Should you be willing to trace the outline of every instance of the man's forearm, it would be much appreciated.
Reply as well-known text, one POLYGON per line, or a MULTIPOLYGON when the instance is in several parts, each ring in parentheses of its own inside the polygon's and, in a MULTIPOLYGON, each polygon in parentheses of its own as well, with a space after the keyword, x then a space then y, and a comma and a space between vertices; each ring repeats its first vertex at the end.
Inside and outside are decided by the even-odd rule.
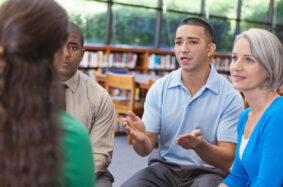
POLYGON ((143 157, 146 156, 152 152, 153 148, 152 142, 151 141, 149 137, 147 135, 145 139, 143 142, 141 142, 135 141, 133 138, 133 145, 134 149, 136 152, 138 154, 143 157))
POLYGON ((233 162, 235 153, 236 145, 236 144, 228 142, 219 142, 219 145, 213 145, 204 140, 203 139, 199 146, 197 146, 194 150, 199 156, 199 157, 207 163, 217 168, 219 168, 223 170, 226 170, 230 168, 233 162))

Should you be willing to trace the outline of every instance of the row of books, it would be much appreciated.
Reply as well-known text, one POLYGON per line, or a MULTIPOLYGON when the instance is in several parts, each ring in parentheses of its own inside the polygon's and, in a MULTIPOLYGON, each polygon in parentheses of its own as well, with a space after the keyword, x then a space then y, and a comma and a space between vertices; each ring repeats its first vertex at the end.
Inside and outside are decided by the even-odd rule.
POLYGON ((161 71, 152 70, 148 71, 148 74, 154 76, 158 76, 162 77, 170 73, 171 72, 165 71, 161 71))
POLYGON ((130 53, 121 53, 117 52, 117 53, 104 54, 103 51, 99 51, 95 52, 91 51, 85 51, 84 57, 83 58, 80 64, 80 67, 88 67, 93 68, 102 67, 107 67, 126 68, 134 68, 136 67, 137 59, 137 55, 138 54, 129 52, 130 53))
POLYGON ((172 55, 163 55, 151 54, 148 61, 148 68, 151 69, 176 69, 178 65, 176 57, 172 55))
POLYGON ((227 71, 228 73, 229 69, 229 68, 231 60, 230 56, 228 59, 228 57, 224 58, 216 57, 217 58, 213 58, 213 62, 212 62, 215 66, 218 71, 227 71))
POLYGON ((83 69, 79 70, 81 71, 92 79, 95 80, 95 75, 96 71, 92 69, 87 70, 83 69))
POLYGON ((232 82, 232 80, 231 76, 228 72, 226 73, 220 73, 221 75, 225 77, 225 78, 231 82, 232 82))
MULTIPOLYGON (((87 70, 83 69, 80 70, 87 75, 92 79, 95 80, 95 75, 96 71, 92 69, 87 70)), ((157 75, 162 77, 163 76, 167 75, 170 72, 164 71, 149 71, 148 74, 150 75, 157 76, 157 75)), ((221 73, 221 75, 223 75, 227 80, 231 81, 231 77, 229 73, 228 72, 226 73, 221 73)), ((131 74, 135 74, 138 72, 133 71, 135 72, 128 72, 131 74)), ((283 93, 283 87, 282 89, 282 95, 283 93)), ((140 74, 142 74, 141 72, 140 74)))

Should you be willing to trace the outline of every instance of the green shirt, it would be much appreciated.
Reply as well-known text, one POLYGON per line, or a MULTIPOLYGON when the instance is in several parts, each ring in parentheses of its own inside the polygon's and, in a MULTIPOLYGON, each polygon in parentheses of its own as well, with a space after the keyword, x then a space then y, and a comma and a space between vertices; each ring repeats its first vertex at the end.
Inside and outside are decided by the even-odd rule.
POLYGON ((65 112, 61 112, 60 119, 62 123, 63 132, 62 137, 63 135, 63 147, 64 149, 63 166, 64 186, 71 187, 76 187, 80 186, 85 187, 95 187, 95 179, 94 164, 89 136, 87 131, 85 127, 77 120, 69 115, 65 112))

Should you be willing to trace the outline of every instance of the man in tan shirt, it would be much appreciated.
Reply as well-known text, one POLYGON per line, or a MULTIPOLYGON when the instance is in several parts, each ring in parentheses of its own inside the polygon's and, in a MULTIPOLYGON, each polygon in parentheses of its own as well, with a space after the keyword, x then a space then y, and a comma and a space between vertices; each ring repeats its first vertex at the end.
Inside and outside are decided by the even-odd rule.
POLYGON ((84 54, 83 46, 84 40, 82 33, 79 27, 73 23, 69 23, 69 37, 67 41, 65 50, 67 50, 66 56, 63 62, 55 64, 60 82, 66 85, 66 111, 74 117, 80 120, 87 128, 89 132, 95 161, 95 169, 97 180, 97 187, 105 187, 112 186, 114 179, 110 172, 107 169, 111 162, 114 142, 114 120, 115 112, 112 100, 104 88, 103 88, 96 82, 78 70, 79 64, 84 54))

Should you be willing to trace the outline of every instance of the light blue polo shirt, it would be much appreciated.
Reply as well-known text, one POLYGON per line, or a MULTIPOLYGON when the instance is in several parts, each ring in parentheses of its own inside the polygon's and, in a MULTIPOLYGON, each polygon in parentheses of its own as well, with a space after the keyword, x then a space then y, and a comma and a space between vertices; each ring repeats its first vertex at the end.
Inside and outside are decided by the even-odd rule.
POLYGON ((192 150, 187 150, 176 144, 176 138, 180 135, 190 132, 195 129, 200 129, 205 140, 212 144, 216 145, 218 141, 237 142, 237 125, 239 117, 244 108, 243 100, 239 92, 235 90, 230 82, 216 71, 212 65, 211 70, 206 84, 192 97, 187 89, 183 84, 181 77, 181 68, 160 79, 152 86, 147 95, 144 107, 144 113, 142 118, 146 127, 146 131, 156 133, 160 133, 160 154, 166 161, 176 163, 182 165, 188 165, 212 167, 206 163, 192 150))

